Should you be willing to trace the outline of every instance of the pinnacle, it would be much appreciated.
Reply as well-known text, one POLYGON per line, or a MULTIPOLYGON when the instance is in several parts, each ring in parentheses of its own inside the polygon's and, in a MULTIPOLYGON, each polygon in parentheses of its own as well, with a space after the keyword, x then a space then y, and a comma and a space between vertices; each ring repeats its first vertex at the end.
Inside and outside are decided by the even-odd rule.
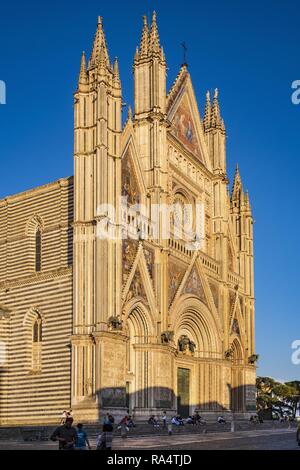
POLYGON ((79 78, 79 84, 87 84, 88 80, 88 78, 86 68, 86 63, 85 52, 82 52, 81 62, 79 78))
POLYGON ((98 20, 97 28, 94 41, 93 48, 89 64, 89 68, 99 65, 100 61, 102 64, 109 65, 109 59, 105 36, 103 28, 103 24, 102 17, 99 15, 98 20))
POLYGON ((155 52, 159 52, 160 47, 160 43, 158 30, 157 23, 157 16, 155 11, 154 11, 152 19, 151 31, 150 32, 149 47, 150 51, 155 52))
POLYGON ((148 26, 147 19, 146 15, 144 15, 143 20, 143 27, 141 41, 140 50, 141 48, 141 56, 147 56, 148 52, 149 40, 149 30, 148 26))

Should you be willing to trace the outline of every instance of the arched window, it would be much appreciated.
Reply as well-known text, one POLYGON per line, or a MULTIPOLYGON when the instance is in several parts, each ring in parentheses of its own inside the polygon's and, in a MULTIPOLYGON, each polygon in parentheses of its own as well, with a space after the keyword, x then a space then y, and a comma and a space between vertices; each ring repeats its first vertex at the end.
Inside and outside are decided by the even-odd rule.
POLYGON ((40 315, 39 314, 33 319, 32 324, 32 371, 35 372, 39 372, 41 369, 42 363, 41 359, 42 347, 42 319, 40 315))
POLYGON ((39 316, 34 320, 33 327, 33 343, 40 343, 42 340, 42 321, 40 316, 39 316))
POLYGON ((36 272, 40 272, 41 271, 42 253, 42 236, 40 228, 38 226, 35 236, 35 268, 36 272))
POLYGON ((31 269, 38 273, 42 271, 43 263, 42 255, 43 253, 43 236, 42 236, 44 229, 44 223, 40 216, 36 215, 29 219, 26 225, 26 235, 28 238, 28 245, 30 252, 30 259, 32 268, 31 269))

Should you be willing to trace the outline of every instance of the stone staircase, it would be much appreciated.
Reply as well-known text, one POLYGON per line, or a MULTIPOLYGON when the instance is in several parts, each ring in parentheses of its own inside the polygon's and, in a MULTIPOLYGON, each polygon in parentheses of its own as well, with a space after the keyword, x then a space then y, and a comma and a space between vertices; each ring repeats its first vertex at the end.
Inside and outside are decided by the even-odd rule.
MULTIPOLYGON (((27 427, 0 427, 0 440, 12 440, 16 441, 25 440, 31 441, 38 440, 48 440, 56 426, 29 426, 27 427)), ((222 425, 215 422, 210 422, 205 425, 198 425, 172 426, 172 435, 178 435, 212 433, 231 432, 231 422, 228 421, 226 424, 222 425)), ((276 421, 266 421, 262 424, 253 424, 248 421, 239 420, 235 422, 235 432, 245 431, 281 429, 296 428, 297 423, 280 423, 276 421)), ((139 422, 136 427, 131 429, 127 434, 127 438, 134 437, 154 436, 156 435, 163 436, 168 434, 168 430, 163 428, 161 424, 159 428, 155 428, 147 423, 139 422)), ((84 425, 90 439, 94 439, 102 432, 102 424, 93 423, 84 425)), ((121 430, 118 430, 116 424, 114 431, 115 437, 121 437, 121 430)))

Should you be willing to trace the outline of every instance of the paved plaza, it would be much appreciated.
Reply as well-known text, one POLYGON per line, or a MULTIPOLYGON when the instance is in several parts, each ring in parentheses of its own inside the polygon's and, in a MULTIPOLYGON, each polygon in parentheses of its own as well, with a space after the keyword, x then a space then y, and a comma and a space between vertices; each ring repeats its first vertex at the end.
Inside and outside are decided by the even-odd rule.
MULTIPOLYGON (((176 436, 149 436, 128 438, 123 440, 118 437, 114 439, 113 450, 139 450, 143 449, 148 450, 300 450, 297 444, 295 436, 295 430, 283 429, 278 430, 259 430, 243 432, 229 433, 219 433, 212 435, 192 435, 184 434, 176 436)), ((8 441, 0 441, 0 450, 57 450, 57 444, 50 441, 42 442, 27 442, 12 440, 8 441)), ((92 448, 95 448, 95 440, 91 439, 92 448)))

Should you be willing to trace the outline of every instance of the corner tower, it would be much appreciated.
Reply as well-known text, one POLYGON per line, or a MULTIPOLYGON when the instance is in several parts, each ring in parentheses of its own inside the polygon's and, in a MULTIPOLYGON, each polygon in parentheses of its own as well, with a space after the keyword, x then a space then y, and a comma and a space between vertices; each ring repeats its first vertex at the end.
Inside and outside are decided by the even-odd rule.
POLYGON ((117 200, 121 193, 121 170, 120 147, 122 99, 121 85, 117 58, 112 66, 110 62, 101 16, 99 18, 93 48, 87 65, 84 52, 82 56, 77 90, 74 96, 75 118, 75 142, 74 149, 75 183, 74 246, 74 310, 72 348, 72 406, 76 411, 76 415, 85 419, 97 419, 98 395, 101 386, 99 373, 102 357, 101 350, 105 349, 104 338, 108 328, 108 319, 115 316, 120 309, 121 273, 121 243, 110 239, 98 239, 97 230, 104 224, 107 230, 117 225, 118 215, 112 219, 108 207, 117 207, 117 200))

